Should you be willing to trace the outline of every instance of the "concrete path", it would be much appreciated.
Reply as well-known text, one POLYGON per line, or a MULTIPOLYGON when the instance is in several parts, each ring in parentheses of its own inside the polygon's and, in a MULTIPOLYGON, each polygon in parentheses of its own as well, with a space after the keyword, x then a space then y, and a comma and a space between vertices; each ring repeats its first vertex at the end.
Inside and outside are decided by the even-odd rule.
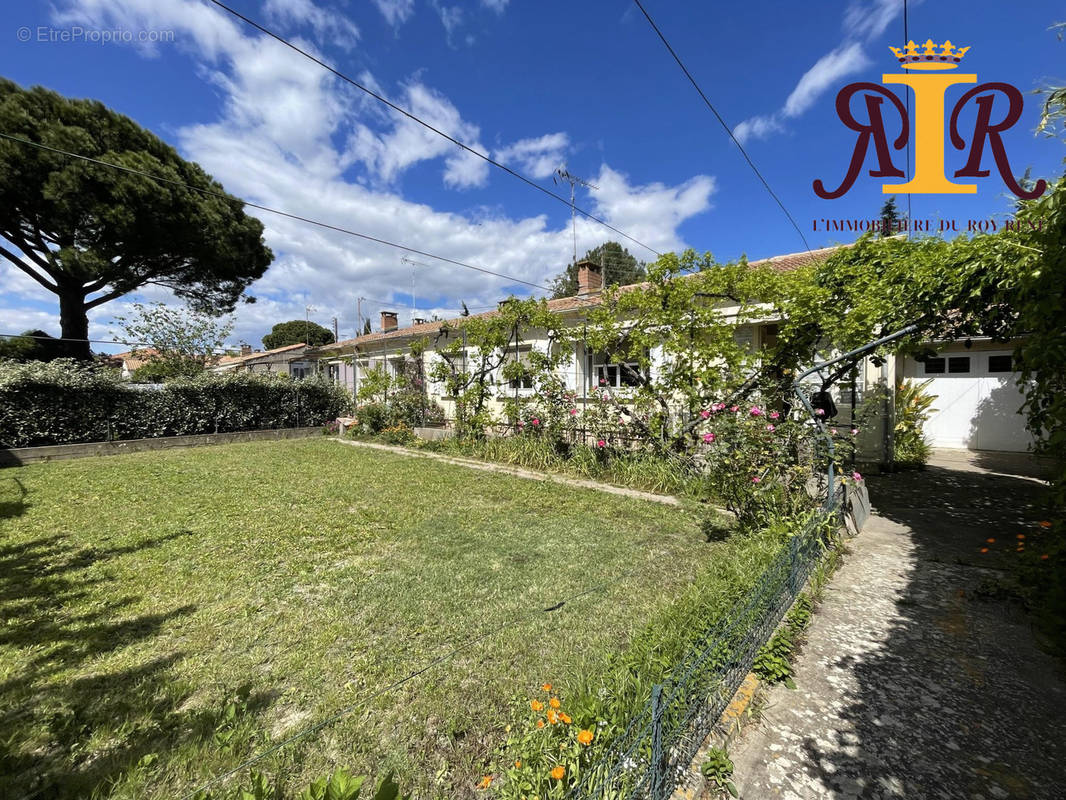
POLYGON ((1032 542, 1042 483, 1005 472, 1020 471, 1005 458, 991 468, 964 454, 940 453, 925 471, 873 478, 868 481, 876 513, 850 547, 850 553, 828 587, 796 663, 794 692, 780 686, 771 689, 761 720, 747 728, 732 751, 740 800, 850 798, 1066 799, 1066 688, 1060 663, 1038 649, 1022 611, 995 593, 997 571, 983 565, 1015 556, 1018 532, 1032 542))
MULTIPOLYGON (((405 456, 432 459, 467 468, 499 473, 532 480, 546 481, 623 496, 677 506, 683 505, 678 497, 658 494, 550 473, 542 472, 490 462, 444 455, 397 446, 337 438, 334 440, 342 444, 386 451, 405 456)), ((732 517, 731 512, 716 507, 715 512, 732 517)))

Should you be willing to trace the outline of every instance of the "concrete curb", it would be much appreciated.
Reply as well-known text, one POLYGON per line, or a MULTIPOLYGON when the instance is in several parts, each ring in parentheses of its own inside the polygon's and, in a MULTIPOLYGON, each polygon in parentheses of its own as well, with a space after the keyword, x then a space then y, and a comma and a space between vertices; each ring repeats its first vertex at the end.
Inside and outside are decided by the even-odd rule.
MULTIPOLYGON (((400 455, 430 459, 468 468, 503 474, 526 479, 550 482, 674 506, 683 506, 682 500, 674 496, 663 495, 554 474, 471 459, 444 455, 397 446, 336 438, 334 440, 342 444, 390 452, 400 455)), ((716 512, 724 516, 732 518, 733 514, 727 510, 714 506, 708 506, 716 512)))

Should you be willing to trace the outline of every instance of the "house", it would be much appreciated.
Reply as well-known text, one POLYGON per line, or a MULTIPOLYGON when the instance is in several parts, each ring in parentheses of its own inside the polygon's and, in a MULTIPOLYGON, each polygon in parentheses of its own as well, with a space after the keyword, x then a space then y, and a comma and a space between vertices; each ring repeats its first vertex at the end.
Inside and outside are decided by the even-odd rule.
MULTIPOLYGON (((1026 451, 1032 441, 1019 410, 1022 400, 1010 346, 974 341, 966 343, 930 343, 938 355, 921 363, 910 357, 887 357, 876 362, 867 358, 857 366, 854 382, 849 378, 838 383, 832 392, 838 409, 837 425, 849 425, 857 408, 876 392, 877 410, 863 427, 859 444, 869 460, 881 460, 891 448, 894 388, 900 379, 932 380, 928 390, 939 397, 925 431, 934 447, 1026 451)), ((308 355, 317 359, 333 380, 356 391, 369 370, 382 368, 394 376, 402 368, 414 342, 430 342, 423 355, 423 373, 429 377, 434 362, 440 358, 435 350, 455 340, 435 342, 447 324, 451 336, 462 336, 462 318, 445 321, 421 322, 400 329, 395 312, 382 311, 379 331, 313 349, 308 355)), ((624 388, 627 371, 577 340, 567 354, 561 371, 566 387, 576 393, 579 407, 588 401, 589 393, 605 382, 616 388, 624 388)), ((561 316, 565 326, 579 329, 589 309, 599 304, 603 283, 599 266, 589 262, 579 263, 577 296, 548 300, 548 308, 561 316)), ((739 324, 735 336, 757 350, 773 344, 780 322, 771 316, 764 320, 739 324)), ((827 258, 841 246, 784 255, 751 262, 783 273, 827 258)), ((519 359, 534 349, 544 352, 549 345, 543 331, 523 331, 513 357, 519 359)), ((447 419, 454 418, 455 400, 445 395, 443 386, 427 379, 428 398, 443 407, 447 419)), ((503 383, 497 382, 498 398, 531 393, 531 387, 503 383)), ((653 347, 650 356, 652 372, 662 367, 663 355, 653 347)), ((738 309, 723 305, 718 308, 727 316, 738 309)), ((492 409, 499 415, 503 405, 499 398, 492 409)), ((490 316, 499 312, 491 311, 476 316, 490 316)))
POLYGON ((240 372, 271 373, 289 375, 296 378, 307 378, 316 372, 316 360, 307 357, 308 345, 301 343, 264 351, 254 351, 250 345, 242 345, 240 354, 223 357, 210 369, 215 372, 240 372))
POLYGON ((128 351, 108 356, 108 363, 113 364, 119 368, 123 379, 131 379, 135 371, 159 354, 157 350, 150 348, 145 348, 140 350, 128 351))

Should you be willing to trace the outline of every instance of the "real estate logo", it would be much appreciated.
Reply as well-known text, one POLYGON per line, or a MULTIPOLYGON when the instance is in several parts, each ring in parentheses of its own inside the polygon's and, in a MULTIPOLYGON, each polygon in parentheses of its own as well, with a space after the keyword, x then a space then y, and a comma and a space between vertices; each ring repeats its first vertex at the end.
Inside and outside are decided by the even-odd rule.
MULTIPOLYGON (((976 184, 952 182, 945 176, 944 157, 946 91, 950 86, 977 83, 977 74, 943 73, 957 68, 970 47, 956 48, 949 39, 939 46, 930 39, 920 48, 911 40, 904 49, 890 47, 906 73, 882 75, 883 84, 903 84, 914 92, 914 175, 908 182, 882 185, 883 193, 918 194, 975 194, 976 184)), ((990 170, 981 168, 987 145, 1003 182, 1014 194, 1023 199, 1034 199, 1044 193, 1047 183, 1040 179, 1028 191, 1018 184, 1012 172, 1002 135, 1019 120, 1023 107, 1022 93, 1012 85, 1001 82, 987 82, 975 86, 964 93, 953 106, 948 121, 948 134, 953 147, 961 151, 969 147, 966 163, 952 174, 954 178, 976 178, 990 176, 990 170), (974 129, 968 143, 959 129, 960 116, 971 99, 977 105, 974 129), (1007 99, 1007 109, 1003 118, 993 122, 992 115, 997 94, 1007 99)), ((836 97, 836 111, 843 124, 858 134, 846 175, 836 190, 828 191, 820 178, 812 182, 815 193, 823 199, 835 199, 847 193, 858 178, 870 146, 874 149, 876 168, 869 171, 872 177, 905 178, 905 173, 892 160, 883 108, 885 99, 899 116, 901 132, 892 143, 892 149, 903 150, 911 135, 911 122, 904 104, 894 92, 884 86, 869 82, 857 82, 845 86, 836 97), (864 100, 868 121, 862 123, 851 111, 852 98, 860 94, 864 100)))

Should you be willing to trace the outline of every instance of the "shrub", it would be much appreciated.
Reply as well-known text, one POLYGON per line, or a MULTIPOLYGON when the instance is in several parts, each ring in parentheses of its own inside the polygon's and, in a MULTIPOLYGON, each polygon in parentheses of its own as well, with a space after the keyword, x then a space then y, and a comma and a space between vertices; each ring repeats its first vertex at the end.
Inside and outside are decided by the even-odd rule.
POLYGON ((154 386, 138 386, 122 381, 116 371, 69 360, 20 364, 0 360, 0 442, 11 447, 43 445, 321 425, 350 410, 350 393, 330 382, 317 379, 297 381, 287 376, 244 373, 207 373, 154 386))
POLYGON ((380 433, 388 424, 389 415, 387 407, 381 403, 370 402, 358 406, 355 412, 356 423, 351 426, 350 436, 363 435, 374 435, 380 433))
POLYGON ((415 438, 412 430, 408 426, 401 422, 383 429, 380 434, 380 438, 389 444, 402 445, 409 444, 415 438))
POLYGON ((910 467, 919 467, 927 463, 931 450, 930 444, 924 434, 924 424, 935 409, 931 407, 937 396, 929 394, 926 390, 932 379, 918 383, 905 380, 897 385, 896 394, 894 432, 894 461, 897 466, 910 467))

